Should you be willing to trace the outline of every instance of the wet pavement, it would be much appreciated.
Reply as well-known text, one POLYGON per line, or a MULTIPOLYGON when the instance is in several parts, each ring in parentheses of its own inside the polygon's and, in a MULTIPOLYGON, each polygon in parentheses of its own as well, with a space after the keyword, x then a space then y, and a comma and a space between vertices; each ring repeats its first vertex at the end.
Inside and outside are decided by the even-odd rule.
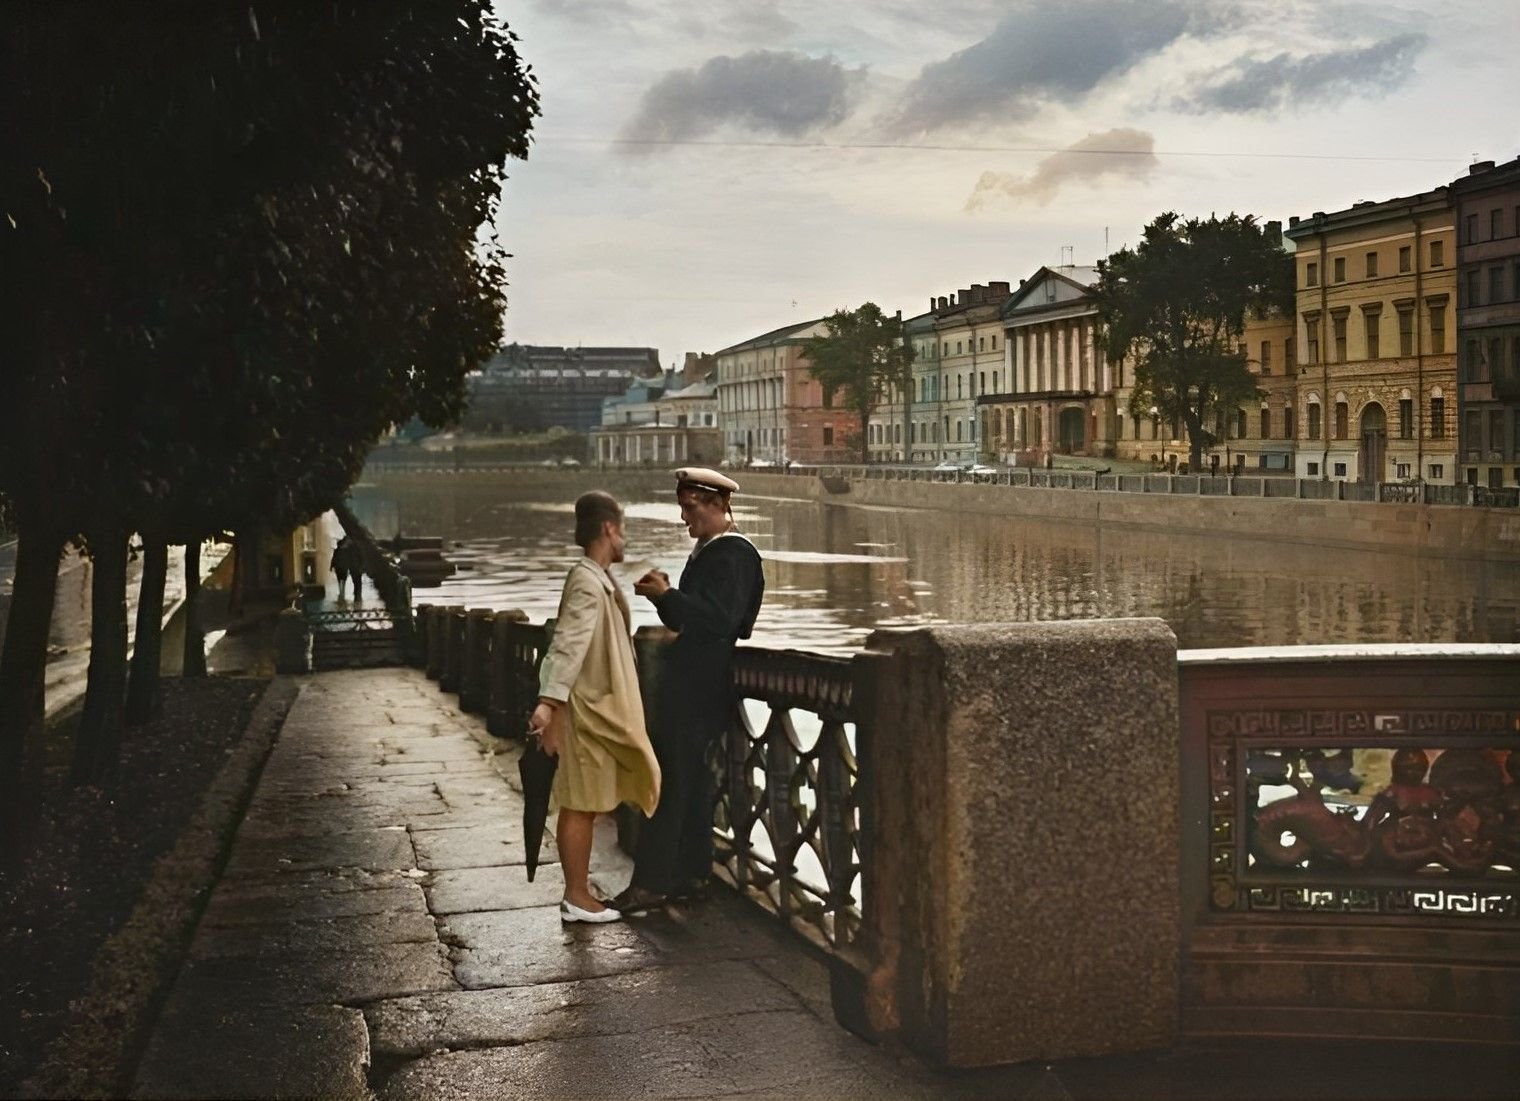
MULTIPOLYGON (((1396 1045, 1264 1041, 946 1075, 845 1032, 833 1019, 824 964, 765 915, 720 890, 705 902, 606 926, 560 926, 556 908, 561 884, 550 838, 536 883, 527 883, 515 754, 414 669, 378 669, 305 677, 140 1065, 133 1093, 140 1097, 314 1097, 348 1099, 814 1097, 1184 1098, 1513 1096, 1513 1062, 1502 1052, 1396 1045)), ((623 887, 631 869, 603 825, 593 860, 593 883, 609 894, 623 887)))

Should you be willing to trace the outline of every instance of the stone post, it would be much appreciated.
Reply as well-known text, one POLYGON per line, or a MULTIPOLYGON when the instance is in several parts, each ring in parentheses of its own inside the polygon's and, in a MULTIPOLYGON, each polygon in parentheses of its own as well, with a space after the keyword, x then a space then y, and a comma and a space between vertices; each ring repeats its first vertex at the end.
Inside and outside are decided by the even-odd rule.
POLYGON ((460 703, 462 710, 484 714, 489 708, 489 675, 491 656, 493 609, 477 608, 467 611, 464 630, 462 670, 460 689, 460 703))
POLYGON ((855 663, 862 798, 864 929, 833 969, 834 1004, 842 1024, 870 1035, 894 1037, 942 1065, 965 1067, 1169 1047, 1177 1038, 1179 1014, 1179 724, 1175 636, 1159 618, 929 628, 874 634, 855 663))
POLYGON ((445 640, 446 610, 444 606, 430 605, 424 624, 425 655, 425 675, 432 680, 441 680, 445 658, 445 640))
POLYGON ((516 714, 512 700, 514 671, 511 665, 513 659, 510 641, 510 624, 527 622, 526 613, 515 609, 495 613, 490 624, 491 642, 488 678, 487 729, 495 737, 521 738, 522 718, 516 714))
MULTIPOLYGON (((640 690, 647 729, 651 738, 655 737, 655 702, 667 647, 676 636, 675 632, 661 626, 643 626, 634 633, 634 648, 637 661, 640 690)), ((636 851, 639 831, 644 819, 642 811, 624 803, 616 813, 617 832, 619 847, 632 856, 636 851)))
POLYGON ((439 683, 441 690, 452 693, 458 693, 462 682, 464 659, 464 632, 466 621, 466 609, 461 605, 449 605, 444 610, 443 636, 444 640, 444 660, 439 683))
POLYGON ((312 672, 313 632, 302 611, 296 608, 285 608, 278 613, 274 633, 276 657, 276 671, 281 674, 299 674, 312 672))

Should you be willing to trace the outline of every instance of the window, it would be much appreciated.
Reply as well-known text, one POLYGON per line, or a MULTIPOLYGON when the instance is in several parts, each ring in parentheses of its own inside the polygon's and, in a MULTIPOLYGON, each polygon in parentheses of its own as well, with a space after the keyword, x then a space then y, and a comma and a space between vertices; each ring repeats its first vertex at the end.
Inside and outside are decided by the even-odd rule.
POLYGON ((1432 397, 1430 401, 1430 437, 1436 439, 1445 438, 1444 397, 1432 397))
POLYGON ((1428 468, 1428 477, 1432 480, 1440 480, 1444 478, 1444 464, 1430 464, 1428 468))
POLYGON ((1321 433, 1321 424, 1320 405, 1316 402, 1311 402, 1308 407, 1308 415, 1307 434, 1310 439, 1317 439, 1321 433))
POLYGON ((1308 321, 1306 327, 1307 342, 1306 347, 1306 362, 1310 364, 1319 364, 1319 323, 1317 317, 1308 321))
POLYGON ((1399 339, 1399 354, 1405 357, 1414 356, 1413 341, 1413 309, 1409 307, 1401 307, 1398 311, 1399 339))
POLYGON ((1380 357, 1379 323, 1380 319, 1379 313, 1374 311, 1364 313, 1366 352, 1366 359, 1376 359, 1380 357))
POLYGON ((1346 278, 1346 263, 1344 257, 1337 257, 1333 261, 1334 282, 1339 283, 1344 282, 1346 278))
POLYGON ((1260 347, 1260 363, 1262 375, 1270 375, 1272 362, 1271 351, 1271 343, 1268 341, 1262 341, 1260 347))
POLYGON ((977 347, 979 351, 985 350, 985 337, 980 337, 980 335, 977 339, 977 347))
POLYGON ((1295 365, 1295 340, 1291 336, 1285 339, 1284 358, 1284 365, 1285 373, 1289 375, 1293 373, 1295 365))
POLYGON ((1503 453, 1504 447, 1504 411, 1500 409, 1493 409, 1489 411, 1488 423, 1488 445, 1490 451, 1503 453))
POLYGON ((1236 439, 1242 439, 1246 438, 1247 432, 1247 419, 1245 410, 1239 410, 1236 414, 1234 427, 1236 439))
POLYGON ((958 355, 962 354, 962 349, 963 341, 957 341, 956 350, 956 354, 958 355))
POLYGON ((1334 362, 1343 363, 1347 361, 1347 319, 1345 313, 1332 318, 1332 323, 1334 346, 1334 362))
POLYGON ((1333 464, 1333 474, 1337 477, 1345 477, 1347 473, 1347 464, 1344 462, 1337 462, 1333 464))
POLYGON ((1308 262, 1306 268, 1306 286, 1313 287, 1318 285, 1318 264, 1315 262, 1308 262))
POLYGON ((1430 341, 1432 354, 1443 354, 1445 349, 1445 310, 1444 303, 1429 306, 1430 341))
POLYGON ((1378 255, 1376 251, 1366 253, 1365 260, 1365 275, 1369 278, 1378 276, 1378 255))
POLYGON ((997 336, 993 335, 991 338, 991 349, 995 351, 997 348, 997 336))
POLYGON ((1318 476, 1319 472, 1319 462, 1308 462, 1306 471, 1307 475, 1311 477, 1318 476))
POLYGON ((1399 439, 1410 439, 1413 435, 1413 399, 1401 399, 1399 403, 1399 439))
POLYGON ((823 428, 823 445, 826 447, 832 446, 834 442, 834 427, 826 424, 823 428))
POLYGON ((1464 224, 1464 243, 1469 244, 1473 244, 1477 242, 1478 238, 1478 216, 1475 212, 1466 216, 1464 224))
POLYGON ((821 387, 822 391, 822 407, 826 409, 832 408, 833 404, 834 392, 832 387, 821 387))
POLYGON ((1464 354, 1460 363, 1462 381, 1467 382, 1477 381, 1481 376, 1481 363, 1482 359, 1481 344, 1479 340, 1470 338, 1466 341, 1464 354))
POLYGON ((1406 463, 1395 463, 1395 477, 1402 479, 1408 479, 1410 476, 1410 464, 1406 463))
POLYGON ((1399 250, 1399 254, 1398 269, 1400 273, 1406 273, 1410 271, 1412 266, 1412 246, 1402 246, 1399 250))
POLYGON ((1490 216, 1490 240, 1496 239, 1502 236, 1502 209, 1492 209, 1490 216))
POLYGON ((1470 269, 1465 274, 1464 299, 1463 304, 1466 308, 1480 305, 1479 296, 1480 274, 1477 269, 1470 269))
POLYGON ((1488 302, 1492 304, 1503 300, 1504 273, 1502 266, 1491 266, 1489 270, 1488 302))
POLYGON ((978 378, 978 393, 986 393, 986 372, 980 372, 978 378))
POLYGON ((1293 406, 1289 405, 1284 407, 1283 428, 1283 439, 1293 439, 1296 434, 1296 423, 1293 406))
POLYGON ((1462 446, 1465 451, 1472 453, 1471 457, 1476 457, 1476 453, 1482 450, 1482 427, 1480 410, 1470 409, 1465 412, 1462 446))
POLYGON ((1271 438, 1271 413, 1269 409, 1263 407, 1260 412, 1259 434, 1261 439, 1265 440, 1271 438))
POLYGON ((1435 240, 1430 242, 1430 267, 1441 267, 1444 263, 1444 242, 1440 240, 1435 240))
POLYGON ((1348 434, 1349 411, 1347 402, 1339 401, 1335 403, 1335 439, 1348 439, 1348 434))
POLYGON ((963 377, 961 374, 957 374, 957 399, 963 398, 963 377))

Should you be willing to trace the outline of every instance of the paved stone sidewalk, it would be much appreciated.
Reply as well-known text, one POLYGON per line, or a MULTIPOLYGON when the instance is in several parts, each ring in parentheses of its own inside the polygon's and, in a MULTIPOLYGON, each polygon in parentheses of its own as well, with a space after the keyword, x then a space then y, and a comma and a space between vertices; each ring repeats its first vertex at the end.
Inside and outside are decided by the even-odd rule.
MULTIPOLYGON (((387 669, 310 677, 289 715, 141 1066, 134 1093, 146 1097, 366 1097, 372 1090, 387 1099, 469 1097, 901 1096, 928 1089, 925 1072, 847 1034, 832 1020, 824 968, 764 917, 733 898, 608 926, 560 926, 556 906, 562 884, 550 841, 536 884, 527 883, 514 756, 482 726, 416 671, 387 669)), ((604 834, 599 840, 594 879, 609 892, 627 881, 627 864, 604 834)))
MULTIPOLYGON (((392 1101, 465 1098, 1005 1098, 1032 1101, 1113 1098, 1511 1098, 1520 1072, 1511 1053, 1422 1045, 1275 1041, 1182 1046, 1172 1051, 942 1075, 855 1038, 834 1023, 823 965, 769 919, 722 891, 705 904, 606 926, 560 926, 556 908, 561 884, 550 841, 536 884, 526 882, 514 753, 417 671, 384 669, 309 677, 285 723, 138 1072, 136 1097, 311 1097, 392 1101)), ((621 888, 630 872, 608 832, 599 837, 594 878, 609 892, 621 888)))

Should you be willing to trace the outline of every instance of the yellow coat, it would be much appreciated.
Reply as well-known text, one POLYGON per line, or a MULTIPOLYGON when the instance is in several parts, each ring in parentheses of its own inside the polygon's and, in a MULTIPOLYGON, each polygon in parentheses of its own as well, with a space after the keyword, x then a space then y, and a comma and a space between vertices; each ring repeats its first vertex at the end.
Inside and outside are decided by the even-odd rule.
POLYGON ((625 598, 604 569, 584 556, 571 568, 565 580, 552 640, 540 668, 539 696, 568 704, 554 711, 563 739, 553 791, 560 808, 607 813, 626 801, 639 807, 646 816, 652 815, 659 799, 661 775, 647 732, 630 633, 630 614, 625 598))

